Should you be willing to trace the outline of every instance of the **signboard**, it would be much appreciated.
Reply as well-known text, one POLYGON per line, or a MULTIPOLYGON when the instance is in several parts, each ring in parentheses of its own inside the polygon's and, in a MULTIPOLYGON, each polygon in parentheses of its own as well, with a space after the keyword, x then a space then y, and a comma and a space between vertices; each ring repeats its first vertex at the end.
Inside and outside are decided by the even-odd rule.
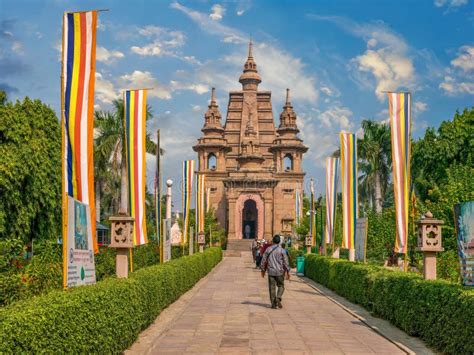
POLYGON ((457 240, 458 249, 458 253, 460 260, 460 272, 463 285, 470 286, 474 286, 474 201, 468 201, 455 205, 454 209, 457 240))
POLYGON ((167 262, 167 261, 171 260, 171 219, 163 219, 164 234, 163 237, 164 238, 163 253, 164 257, 163 258, 163 262, 167 262))
POLYGON ((366 262, 366 251, 367 235, 368 225, 367 227, 368 222, 367 218, 358 218, 356 223, 355 254, 355 261, 366 262))
POLYGON ((96 280, 92 234, 89 206, 68 196, 68 217, 67 240, 66 269, 67 281, 67 287, 71 287, 92 284, 96 283, 96 280))

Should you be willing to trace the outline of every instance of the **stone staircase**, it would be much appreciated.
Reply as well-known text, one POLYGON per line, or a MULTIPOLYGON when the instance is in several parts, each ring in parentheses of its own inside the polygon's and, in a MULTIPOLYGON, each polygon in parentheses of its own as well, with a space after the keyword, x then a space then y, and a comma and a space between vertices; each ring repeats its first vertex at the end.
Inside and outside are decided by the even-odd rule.
POLYGON ((240 257, 242 256, 242 252, 251 252, 250 248, 251 246, 252 240, 246 239, 233 239, 235 240, 230 239, 227 243, 227 250, 224 251, 224 257, 240 257))

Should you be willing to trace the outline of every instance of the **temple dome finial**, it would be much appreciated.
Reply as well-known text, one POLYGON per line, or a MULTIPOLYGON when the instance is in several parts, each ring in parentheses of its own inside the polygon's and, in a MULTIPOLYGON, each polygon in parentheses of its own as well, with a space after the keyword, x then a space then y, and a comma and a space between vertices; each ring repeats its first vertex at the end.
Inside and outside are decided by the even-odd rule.
POLYGON ((251 39, 250 39, 248 47, 248 56, 247 60, 244 65, 243 74, 240 76, 239 81, 243 86, 243 90, 257 90, 257 86, 261 81, 260 75, 258 73, 256 64, 253 57, 253 43, 251 39))

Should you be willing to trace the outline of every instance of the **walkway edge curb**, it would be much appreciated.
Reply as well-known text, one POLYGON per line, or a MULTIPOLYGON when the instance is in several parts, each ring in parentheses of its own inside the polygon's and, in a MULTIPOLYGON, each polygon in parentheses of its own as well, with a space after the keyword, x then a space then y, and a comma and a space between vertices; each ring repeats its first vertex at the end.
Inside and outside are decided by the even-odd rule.
POLYGON ((322 285, 304 276, 299 276, 297 277, 317 292, 331 301, 359 320, 375 332, 392 343, 400 349, 408 354, 437 354, 432 350, 430 349, 418 338, 410 336, 386 320, 372 316, 369 311, 362 307, 351 302, 322 285))

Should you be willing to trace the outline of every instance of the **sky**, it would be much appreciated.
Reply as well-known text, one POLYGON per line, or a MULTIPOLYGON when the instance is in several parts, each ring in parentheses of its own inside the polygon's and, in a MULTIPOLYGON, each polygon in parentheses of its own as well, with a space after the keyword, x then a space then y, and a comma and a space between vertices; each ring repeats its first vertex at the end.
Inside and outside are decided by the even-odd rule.
MULTIPOLYGON (((300 135, 309 149, 302 162, 307 178, 315 177, 317 194, 324 192, 324 161, 339 145, 339 132, 343 130, 361 133, 360 122, 365 119, 388 122, 388 105, 383 91, 407 90, 412 92, 413 136, 419 138, 428 127, 437 127, 441 121, 451 119, 455 111, 474 106, 474 0, 401 0, 396 2, 385 0, 258 1, 246 0, 224 1, 48 1, 0 0, 0 89, 7 91, 10 99, 39 98, 58 113, 60 104, 60 62, 62 15, 64 11, 81 11, 95 9, 109 9, 99 14, 95 105, 97 110, 107 110, 125 88, 153 87, 148 102, 152 106, 153 118, 148 122, 147 131, 155 137, 157 128, 161 129, 164 180, 171 177, 175 182, 174 206, 180 209, 181 162, 185 159, 197 159, 192 147, 200 135, 212 87, 215 87, 221 113, 225 118, 229 90, 240 90, 239 77, 246 59, 249 37, 254 42, 254 56, 262 80, 259 89, 272 91, 274 119, 277 125, 282 109, 286 88, 291 88, 291 101, 298 116, 297 123, 301 131, 300 135)), ((152 189, 155 166, 153 155, 147 157, 147 185, 152 189)))

